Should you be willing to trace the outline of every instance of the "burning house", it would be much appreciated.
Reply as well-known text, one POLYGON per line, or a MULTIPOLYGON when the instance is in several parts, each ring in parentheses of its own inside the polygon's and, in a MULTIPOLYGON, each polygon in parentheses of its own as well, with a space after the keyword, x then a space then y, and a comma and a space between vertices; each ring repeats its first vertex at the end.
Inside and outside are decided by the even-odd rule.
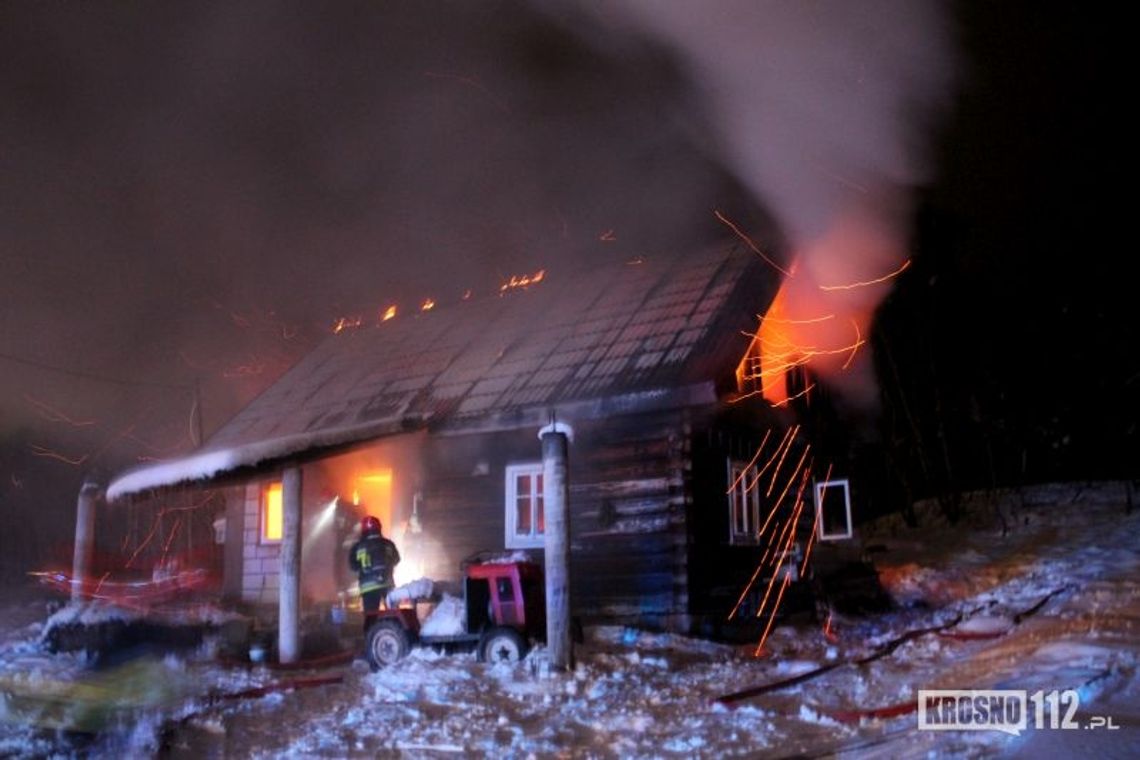
POLYGON ((339 329, 213 435, 198 454, 122 474, 107 490, 110 501, 134 500, 182 487, 225 487, 225 591, 230 598, 274 606, 279 601, 283 570, 299 556, 301 606, 330 603, 354 583, 344 574, 345 544, 361 513, 377 516, 403 556, 396 581, 458 578, 460 560, 479 551, 542 553, 545 527, 539 429, 555 420, 571 424, 574 434, 569 455, 570 566, 574 612, 586 620, 610 620, 682 631, 708 630, 707 622, 756 611, 785 588, 756 575, 763 558, 783 556, 814 537, 809 451, 784 411, 764 400, 755 368, 761 360, 756 318, 776 293, 777 276, 765 262, 741 245, 723 246, 676 261, 644 259, 574 273, 517 277, 494 296, 440 305, 339 329), (290 492, 299 503, 299 515, 289 517, 290 492), (297 547, 282 538, 299 529, 297 547))

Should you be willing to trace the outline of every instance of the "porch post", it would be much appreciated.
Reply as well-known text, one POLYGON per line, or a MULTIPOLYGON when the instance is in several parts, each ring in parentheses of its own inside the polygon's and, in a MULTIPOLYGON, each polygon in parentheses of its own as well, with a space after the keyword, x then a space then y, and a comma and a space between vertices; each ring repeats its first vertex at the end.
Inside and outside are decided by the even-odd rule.
POLYGON ((91 576, 93 556, 94 552, 96 505, 102 490, 97 482, 89 476, 82 485, 77 500, 77 507, 71 590, 71 601, 80 600, 91 576))
POLYGON ((547 645, 553 669, 565 671, 573 668, 573 654, 570 624, 570 595, 569 560, 570 530, 568 504, 568 440, 572 435, 572 429, 564 423, 553 423, 539 431, 543 460, 543 478, 546 618, 547 628, 547 645))
POLYGON ((283 513, 282 536, 280 547, 279 608, 278 654, 280 663, 294 663, 300 658, 300 604, 302 471, 300 465, 292 465, 284 470, 282 478, 282 507, 283 513))

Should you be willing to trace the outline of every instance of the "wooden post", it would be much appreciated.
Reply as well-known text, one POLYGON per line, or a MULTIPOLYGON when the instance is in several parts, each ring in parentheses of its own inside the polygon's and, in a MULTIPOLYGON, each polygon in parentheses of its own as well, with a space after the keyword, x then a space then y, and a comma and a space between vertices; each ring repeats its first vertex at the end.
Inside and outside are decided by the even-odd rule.
POLYGON ((81 599, 91 577, 92 565, 94 550, 96 505, 101 493, 101 487, 92 479, 88 478, 81 487, 77 501, 77 508, 71 590, 71 601, 77 601, 81 599))
POLYGON ((298 464, 284 469, 282 480, 282 502, 283 520, 280 550, 278 652, 280 663, 293 663, 299 660, 300 652, 300 601, 302 490, 302 471, 298 464))
POLYGON ((574 665, 571 633, 569 556, 570 532, 568 501, 569 490, 568 475, 568 439, 573 436, 571 428, 563 423, 553 423, 539 431, 543 460, 543 478, 546 618, 547 626, 547 645, 551 660, 551 669, 569 671, 574 665))
POLYGON ((225 533, 223 551, 223 599, 232 602, 239 602, 242 597, 243 566, 244 562, 243 541, 245 515, 244 488, 240 497, 227 497, 225 511, 225 533))

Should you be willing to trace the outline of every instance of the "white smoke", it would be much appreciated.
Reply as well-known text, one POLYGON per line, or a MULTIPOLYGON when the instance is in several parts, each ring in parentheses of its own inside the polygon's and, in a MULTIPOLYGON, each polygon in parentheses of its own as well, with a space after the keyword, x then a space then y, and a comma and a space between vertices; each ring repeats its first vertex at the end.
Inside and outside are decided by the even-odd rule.
MULTIPOLYGON (((942 5, 932 0, 806 1, 715 0, 711 2, 624 0, 590 5, 606 25, 632 25, 676 50, 714 117, 727 166, 775 214, 796 260, 793 289, 812 294, 810 310, 827 309, 848 332, 865 330, 876 305, 889 291, 889 285, 838 295, 822 306, 814 296, 822 285, 870 280, 897 269, 906 256, 912 188, 928 179, 930 127, 949 94, 955 60, 950 21, 942 5)), ((851 400, 868 401, 869 366, 845 366, 842 378, 851 400)), ((812 368, 826 377, 834 368, 821 361, 812 368)), ((803 336, 818 345, 833 336, 803 336)))

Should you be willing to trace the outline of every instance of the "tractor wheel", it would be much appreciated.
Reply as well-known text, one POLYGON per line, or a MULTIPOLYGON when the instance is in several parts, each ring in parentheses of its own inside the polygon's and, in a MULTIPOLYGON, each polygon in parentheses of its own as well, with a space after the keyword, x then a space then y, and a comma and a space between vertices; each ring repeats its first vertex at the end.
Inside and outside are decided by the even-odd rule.
POLYGON ((492 664, 501 663, 513 663, 522 660, 527 651, 527 645, 522 636, 514 629, 507 627, 497 627, 491 629, 484 634, 480 643, 479 654, 481 660, 492 664))
POLYGON ((366 652, 368 661, 373 671, 392 664, 406 655, 410 648, 410 638, 408 633, 397 620, 382 620, 371 627, 367 635, 366 652))

